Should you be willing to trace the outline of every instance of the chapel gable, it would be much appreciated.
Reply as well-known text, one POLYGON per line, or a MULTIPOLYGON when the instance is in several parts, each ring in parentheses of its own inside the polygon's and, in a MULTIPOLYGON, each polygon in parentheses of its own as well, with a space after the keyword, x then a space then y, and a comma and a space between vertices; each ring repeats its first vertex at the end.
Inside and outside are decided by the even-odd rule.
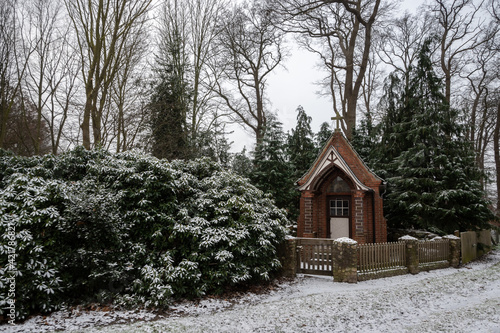
POLYGON ((385 188, 385 182, 369 169, 341 132, 336 130, 327 142, 311 167, 297 183, 301 192, 300 209, 297 232, 297 237, 320 238, 330 238, 349 237, 361 243, 386 242, 387 238, 387 231, 386 222, 383 216, 383 206, 382 195, 385 188))

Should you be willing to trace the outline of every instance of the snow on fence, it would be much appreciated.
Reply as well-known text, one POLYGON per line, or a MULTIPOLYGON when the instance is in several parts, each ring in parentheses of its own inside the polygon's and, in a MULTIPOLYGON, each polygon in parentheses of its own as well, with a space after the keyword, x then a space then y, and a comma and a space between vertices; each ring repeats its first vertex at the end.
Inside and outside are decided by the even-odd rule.
POLYGON ((356 244, 353 250, 353 259, 334 246, 334 239, 294 238, 290 256, 293 260, 291 266, 294 273, 300 273, 333 276, 335 268, 334 261, 339 264, 341 260, 343 266, 349 267, 348 271, 354 270, 359 281, 410 273, 416 274, 421 270, 428 270, 452 266, 458 267, 460 260, 460 238, 453 239, 449 238, 429 241, 419 241, 413 237, 405 238, 401 237, 400 242, 367 244, 356 244))
POLYGON ((437 268, 448 267, 450 264, 449 260, 450 256, 450 245, 448 239, 439 239, 441 240, 421 241, 418 242, 418 249, 419 267, 423 269, 433 269, 437 268))
POLYGON ((409 271, 406 265, 406 246, 405 242, 395 242, 393 243, 385 243, 363 244, 358 245, 358 280, 362 280, 405 274, 409 271))

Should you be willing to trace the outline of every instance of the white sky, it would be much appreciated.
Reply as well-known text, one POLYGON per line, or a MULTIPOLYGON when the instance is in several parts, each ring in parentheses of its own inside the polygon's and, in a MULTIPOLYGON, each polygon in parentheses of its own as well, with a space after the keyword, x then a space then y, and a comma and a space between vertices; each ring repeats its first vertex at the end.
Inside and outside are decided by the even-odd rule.
MULTIPOLYGON (((330 99, 326 97, 321 97, 316 94, 320 87, 313 83, 319 80, 324 74, 319 71, 315 66, 318 60, 316 56, 306 51, 295 46, 290 45, 290 56, 283 64, 286 68, 279 68, 268 78, 267 85, 267 96, 271 103, 270 109, 278 114, 278 120, 283 123, 283 128, 285 132, 296 126, 296 110, 299 105, 303 107, 307 114, 312 117, 312 121, 311 125, 313 132, 317 132, 321 124, 326 121, 332 125, 331 117, 334 116, 330 99)), ((229 135, 229 140, 233 142, 231 151, 235 152, 239 152, 246 146, 248 152, 253 149, 254 140, 252 136, 245 132, 241 127, 235 125, 230 129, 235 130, 233 134, 229 135)), ((418 6, 422 4, 426 0, 402 0, 401 8, 411 13, 414 13, 418 6)))

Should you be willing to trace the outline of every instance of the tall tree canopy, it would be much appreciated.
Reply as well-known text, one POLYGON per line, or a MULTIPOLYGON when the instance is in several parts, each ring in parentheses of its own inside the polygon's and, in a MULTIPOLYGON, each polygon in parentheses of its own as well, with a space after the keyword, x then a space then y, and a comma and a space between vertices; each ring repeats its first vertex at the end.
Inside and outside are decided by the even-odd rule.
POLYGON ((450 107, 443 92, 443 84, 434 71, 430 56, 431 40, 426 40, 420 51, 416 68, 410 74, 410 84, 407 97, 404 92, 398 102, 398 93, 388 97, 395 103, 388 103, 388 112, 382 123, 384 130, 382 141, 378 148, 378 154, 384 155, 379 158, 378 169, 386 165, 390 192, 385 201, 386 205, 385 210, 389 225, 410 227, 433 228, 446 232, 473 229, 484 226, 487 221, 493 217, 481 187, 480 181, 484 174, 476 167, 474 155, 470 142, 465 139, 464 127, 460 124, 457 111, 450 107), (387 149, 393 149, 393 156, 385 155, 387 149))

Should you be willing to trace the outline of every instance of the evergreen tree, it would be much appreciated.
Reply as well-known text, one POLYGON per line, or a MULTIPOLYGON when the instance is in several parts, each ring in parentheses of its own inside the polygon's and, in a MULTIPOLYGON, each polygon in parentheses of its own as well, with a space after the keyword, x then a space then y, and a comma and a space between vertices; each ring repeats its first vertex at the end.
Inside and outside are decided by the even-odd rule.
POLYGON ((282 124, 269 116, 266 126, 266 128, 262 143, 257 146, 254 152, 253 168, 250 177, 254 185, 265 192, 270 194, 278 207, 287 209, 289 212, 293 207, 293 198, 296 193, 293 180, 290 178, 293 171, 288 160, 286 148, 285 134, 282 129, 282 124))
POLYGON ((379 108, 384 111, 384 115, 380 124, 374 125, 369 117, 362 120, 360 126, 353 130, 353 138, 351 143, 355 149, 368 166, 379 176, 384 179, 388 178, 396 172, 395 166, 393 162, 394 158, 400 155, 402 151, 408 147, 397 134, 400 129, 399 125, 403 120, 403 115, 411 120, 412 114, 406 115, 409 109, 404 107, 404 102, 406 95, 404 94, 405 88, 400 76, 396 73, 391 73, 386 79, 384 83, 384 94, 379 103, 379 108))
POLYGON ((199 131, 195 140, 191 140, 192 152, 192 158, 208 157, 219 164, 226 169, 230 168, 231 158, 230 148, 232 143, 227 140, 226 134, 230 134, 225 129, 225 125, 214 120, 213 124, 209 130, 199 131))
POLYGON ((253 163, 251 159, 247 156, 247 151, 245 146, 240 153, 235 153, 232 157, 231 164, 231 168, 234 172, 243 177, 249 178, 252 172, 253 168, 253 163))
POLYGON ((310 125, 311 121, 311 117, 308 116, 302 106, 297 107, 297 126, 291 131, 291 135, 288 136, 287 145, 287 150, 291 166, 293 169, 292 177, 294 181, 298 180, 310 167, 317 155, 317 151, 314 143, 312 130, 310 125))
POLYGON ((151 116, 150 120, 150 124, 152 131, 152 151, 153 155, 159 158, 174 159, 185 159, 191 157, 187 131, 186 118, 190 98, 189 87, 185 77, 185 69, 182 48, 182 41, 179 33, 173 35, 172 39, 163 42, 161 55, 157 59, 157 66, 158 80, 154 85, 149 107, 151 116))
POLYGON ((470 143, 466 141, 462 126, 460 125, 457 112, 449 106, 442 91, 441 81, 434 72, 430 58, 430 41, 426 41, 421 48, 417 67, 412 71, 408 95, 403 94, 402 100, 390 95, 386 116, 382 128, 386 130, 379 148, 380 160, 389 160, 386 168, 389 176, 390 192, 386 198, 384 207, 389 225, 433 229, 449 233, 457 229, 464 230, 482 227, 492 216, 480 185, 482 174, 475 164, 474 154, 470 143))
POLYGON ((328 122, 324 122, 320 125, 320 129, 318 133, 316 133, 315 138, 315 143, 317 152, 319 152, 324 146, 325 145, 332 134, 332 130, 328 122))
POLYGON ((379 143, 377 139, 379 135, 380 131, 380 127, 373 126, 371 119, 367 118, 362 120, 359 126, 353 129, 353 133, 351 143, 355 150, 359 155, 363 161, 367 164, 367 166, 373 169, 375 165, 376 155, 374 154, 375 150, 379 143))

